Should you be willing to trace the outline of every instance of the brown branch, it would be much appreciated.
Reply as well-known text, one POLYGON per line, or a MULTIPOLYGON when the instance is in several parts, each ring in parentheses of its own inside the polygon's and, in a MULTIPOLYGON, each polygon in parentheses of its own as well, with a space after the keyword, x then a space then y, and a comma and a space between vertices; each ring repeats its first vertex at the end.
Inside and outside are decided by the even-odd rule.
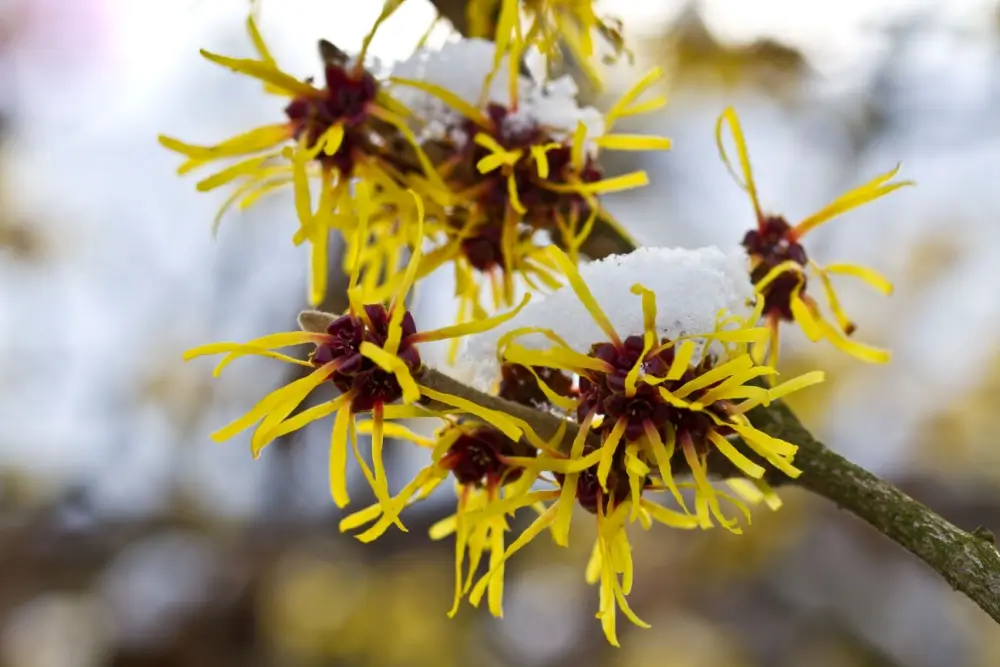
POLYGON ((770 435, 781 438, 800 447, 794 462, 803 472, 796 484, 833 502, 857 516, 929 565, 955 589, 974 601, 995 620, 1000 622, 1000 556, 990 534, 977 531, 973 534, 962 530, 890 484, 829 449, 813 437, 786 405, 778 403, 769 408, 753 410, 749 415, 755 426, 770 435))

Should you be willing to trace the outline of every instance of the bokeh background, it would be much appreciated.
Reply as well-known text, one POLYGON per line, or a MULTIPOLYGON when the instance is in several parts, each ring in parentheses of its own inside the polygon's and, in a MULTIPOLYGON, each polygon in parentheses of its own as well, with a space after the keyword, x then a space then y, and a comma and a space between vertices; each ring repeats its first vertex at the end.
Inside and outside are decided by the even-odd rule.
MULTIPOLYGON (((594 615, 598 595, 582 581, 588 540, 561 551, 542 540, 509 567, 505 620, 468 608, 450 622, 452 545, 430 542, 425 529, 454 505, 449 491, 408 512, 410 530, 365 546, 337 533, 338 513, 327 495, 325 425, 273 446, 255 463, 244 438, 214 445, 207 434, 288 378, 288 369, 269 361, 243 360, 213 382, 209 362, 181 363, 182 350, 212 340, 240 340, 292 327, 305 299, 304 255, 287 241, 294 224, 290 202, 280 195, 225 221, 216 240, 208 229, 223 193, 201 194, 174 173, 178 159, 157 146, 157 132, 206 143, 272 118, 281 110, 253 83, 200 60, 197 48, 249 56, 243 0, 5 0, 0 5, 0 660, 4 667, 327 665, 395 667, 612 665, 626 667, 991 667, 1000 663, 1000 628, 897 546, 824 501, 790 489, 780 513, 757 512, 747 536, 655 532, 636 536, 636 610, 654 629, 621 628, 622 650, 607 648, 594 615)), ((654 63, 665 68, 670 107, 631 126, 674 137, 676 150, 658 155, 608 156, 608 170, 649 169, 653 186, 614 198, 611 208, 642 242, 660 245, 733 245, 753 222, 749 203, 719 163, 713 137, 715 117, 730 102, 742 115, 764 204, 794 220, 899 161, 917 183, 816 232, 809 247, 819 260, 858 261, 887 272, 899 287, 891 300, 847 284, 843 296, 863 339, 893 348, 892 365, 873 368, 789 336, 787 370, 826 367, 830 381, 804 394, 794 407, 829 445, 893 481, 962 527, 1000 529, 1000 345, 1000 114, 1000 14, 995 0, 679 1, 617 0, 602 5, 625 20, 638 64, 611 72, 611 96, 654 63)), ((273 0, 262 4, 261 27, 285 70, 315 74, 318 37, 354 50, 382 4, 372 0, 273 0)), ((426 0, 410 0, 374 42, 374 53, 387 62, 406 56, 434 17, 426 0)), ((451 316, 447 282, 425 283, 415 308, 424 327, 451 316)), ((422 461, 410 449, 394 448, 389 475, 404 476, 422 461)))

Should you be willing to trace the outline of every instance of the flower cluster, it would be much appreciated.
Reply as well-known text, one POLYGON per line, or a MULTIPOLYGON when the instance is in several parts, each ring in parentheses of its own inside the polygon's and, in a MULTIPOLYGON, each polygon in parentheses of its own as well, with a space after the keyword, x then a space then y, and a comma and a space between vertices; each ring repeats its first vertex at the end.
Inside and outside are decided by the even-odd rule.
POLYGON ((768 480, 798 477, 797 447, 754 426, 752 412, 825 379, 819 370, 777 383, 778 326, 794 320, 812 340, 824 339, 864 361, 885 362, 888 354, 849 339, 854 329, 840 305, 829 276, 851 274, 888 293, 890 284, 871 270, 841 263, 822 267, 810 260, 800 241, 807 232, 835 216, 907 184, 892 181, 898 168, 852 191, 796 225, 761 212, 742 130, 732 108, 719 117, 717 138, 722 159, 751 198, 758 223, 732 251, 643 248, 585 263, 586 241, 597 223, 628 237, 602 206, 600 195, 647 184, 644 171, 605 178, 599 162, 601 150, 665 150, 669 139, 612 132, 618 120, 662 107, 663 96, 643 97, 660 75, 648 72, 605 112, 578 103, 574 80, 552 74, 564 47, 594 79, 595 32, 621 52, 620 32, 611 20, 598 19, 589 0, 472 0, 468 6, 472 38, 417 52, 385 73, 375 73, 365 60, 372 36, 403 2, 389 0, 355 57, 321 41, 322 84, 281 71, 251 18, 247 26, 258 57, 240 60, 203 52, 206 59, 262 81, 267 93, 286 97, 283 120, 206 147, 161 137, 161 144, 185 156, 181 174, 218 160, 237 160, 198 183, 198 190, 234 187, 219 215, 233 206, 244 209, 278 188, 291 187, 299 224, 292 241, 312 247, 310 302, 322 302, 327 289, 327 254, 334 231, 344 238, 348 307, 345 313, 303 312, 300 331, 198 347, 185 356, 224 354, 216 374, 238 357, 257 354, 304 367, 302 377, 265 396, 251 411, 212 435, 221 441, 255 426, 249 442, 255 458, 275 439, 331 416, 330 493, 339 508, 349 505, 348 464, 352 453, 376 501, 344 517, 339 528, 366 543, 403 524, 403 511, 451 479, 457 496, 456 512, 431 527, 432 539, 455 538, 454 615, 464 600, 502 615, 504 568, 511 557, 544 532, 559 546, 568 545, 576 506, 598 526, 585 579, 598 586, 598 616, 609 642, 617 646, 617 612, 645 627, 627 601, 634 580, 628 531, 661 525, 686 530, 744 531, 755 503, 782 504, 768 480), (446 264, 455 269, 457 324, 421 331, 405 303, 416 282, 446 264), (427 465, 400 487, 387 478, 382 452, 388 437, 427 449, 427 465), (441 340, 453 341, 449 376, 423 365, 420 345, 441 340), (818 277, 834 320, 828 322, 806 287, 808 277, 818 277), (742 179, 731 165, 721 136, 728 125, 735 143, 742 179), (548 57, 544 73, 532 75, 525 63, 532 50, 548 57), (431 421, 423 436, 399 420, 431 421), (313 407, 300 407, 313 392, 332 394, 313 407), (309 354, 294 356, 276 350, 310 344, 309 354), (526 528, 515 534, 517 514, 534 516, 526 528))
MULTIPOLYGON (((510 437, 519 439, 522 429, 510 418, 459 397, 440 392, 419 383, 422 367, 418 344, 485 331, 516 315, 519 308, 495 317, 429 331, 418 331, 414 320, 404 304, 421 258, 419 245, 412 255, 400 285, 388 306, 366 299, 359 283, 360 262, 356 262, 348 290, 350 308, 338 317, 311 311, 303 314, 303 331, 273 334, 243 343, 214 343, 187 351, 186 359, 213 354, 226 354, 215 370, 216 376, 237 357, 248 355, 272 357, 311 369, 308 375, 269 394, 243 416, 213 434, 215 440, 225 440, 256 424, 251 440, 252 453, 256 458, 269 442, 335 413, 330 448, 330 480, 332 497, 340 508, 349 504, 346 469, 349 443, 378 500, 389 507, 388 486, 382 461, 382 450, 387 420, 437 414, 420 401, 427 400, 480 417, 510 437), (356 416, 363 414, 371 415, 371 468, 358 450, 356 416), (339 391, 339 396, 291 416, 312 391, 329 382, 339 391), (315 346, 306 361, 273 351, 279 348, 303 344, 315 346)), ((410 220, 420 231, 423 226, 423 204, 415 195, 410 220)), ((357 236, 367 233, 367 219, 363 215, 357 226, 357 236)))
MULTIPOLYGON (((402 3, 390 0, 354 58, 326 41, 320 42, 323 86, 310 78, 301 80, 281 70, 251 17, 246 24, 258 58, 238 59, 201 51, 208 60, 264 82, 267 92, 287 98, 283 119, 209 146, 194 145, 161 135, 161 144, 187 158, 177 171, 183 174, 218 160, 238 160, 197 183, 198 190, 233 187, 215 222, 234 205, 244 210, 272 191, 292 186, 299 227, 292 239, 297 244, 308 242, 312 251, 309 299, 316 306, 326 294, 330 233, 338 231, 351 243, 352 182, 366 182, 373 193, 373 219, 359 258, 372 290, 402 249, 419 242, 414 229, 400 225, 397 213, 409 189, 419 193, 428 206, 427 239, 441 247, 427 256, 420 277, 446 262, 454 262, 461 292, 459 321, 484 316, 479 300, 480 275, 492 282, 495 308, 513 304, 516 275, 533 288, 558 286, 558 280, 539 258, 533 234, 541 230, 575 254, 599 216, 614 225, 597 201, 600 194, 644 185, 648 181, 642 172, 604 180, 596 161, 598 149, 661 150, 671 147, 666 138, 608 134, 616 119, 653 110, 664 104, 663 96, 640 102, 637 98, 660 76, 656 71, 645 77, 605 115, 576 103, 576 86, 569 77, 545 80, 523 74, 517 64, 530 46, 553 45, 554 30, 571 22, 590 28, 599 25, 591 9, 560 7, 561 3, 527 3, 535 22, 526 35, 521 31, 517 1, 504 0, 494 42, 467 40, 435 50, 420 49, 388 76, 378 76, 365 66, 367 50, 376 30, 402 3)), ((390 295, 397 285, 383 284, 380 296, 390 295)))
POLYGON ((754 362, 747 348, 767 338, 769 329, 756 325, 764 302, 748 308, 753 292, 739 252, 726 257, 718 251, 668 251, 645 249, 585 266, 593 290, 564 252, 552 245, 545 253, 567 278, 570 286, 524 307, 519 313, 466 340, 463 352, 475 385, 495 385, 500 398, 560 415, 560 428, 543 439, 530 425, 518 421, 523 437, 513 438, 482 418, 450 417, 432 440, 401 431, 400 436, 431 448, 431 463, 395 496, 344 518, 342 530, 357 530, 363 542, 379 537, 396 521, 404 507, 427 496, 444 478, 453 477, 459 499, 456 514, 432 528, 432 537, 456 534, 455 614, 464 596, 475 606, 486 595, 491 612, 500 616, 504 563, 540 533, 548 531, 559 546, 568 544, 573 507, 578 504, 598 520, 598 536, 587 577, 600 585, 599 617, 610 642, 617 643, 615 620, 619 608, 632 622, 643 625, 626 602, 633 575, 626 528, 635 522, 648 529, 655 523, 683 529, 709 529, 717 525, 738 534, 751 515, 743 498, 779 504, 765 478, 768 467, 793 478, 799 474, 793 463, 796 446, 758 431, 745 416, 748 411, 823 380, 822 372, 812 372, 767 389, 752 382, 777 371, 754 362), (527 507, 539 512, 537 519, 507 546, 508 517, 527 507), (730 479, 734 493, 723 492, 709 481, 710 474, 730 479), (623 284, 623 276, 639 276, 654 288, 623 284), (485 553, 490 554, 485 574, 475 577, 485 553), (728 515, 723 505, 732 504, 739 516, 728 515))
POLYGON ((448 206, 434 208, 429 214, 444 233, 444 239, 429 256, 419 275, 425 275, 449 261, 455 268, 460 320, 482 316, 486 309, 480 299, 483 285, 491 286, 493 308, 512 305, 518 277, 532 290, 559 286, 558 272, 542 251, 549 242, 565 247, 575 261, 598 217, 621 230, 598 200, 601 194, 643 186, 648 180, 642 171, 605 179, 597 161, 600 150, 662 150, 671 147, 666 138, 610 133, 618 119, 657 108, 664 100, 660 97, 641 102, 639 98, 659 78, 659 71, 650 72, 604 114, 576 103, 577 87, 568 76, 541 84, 509 67, 510 57, 500 56, 499 46, 483 40, 468 40, 431 52, 423 51, 396 66, 392 81, 408 90, 394 89, 394 94, 419 116, 433 119, 419 134, 424 149, 441 160, 441 176, 456 195, 448 206), (483 73, 487 74, 485 88, 481 82, 483 73))

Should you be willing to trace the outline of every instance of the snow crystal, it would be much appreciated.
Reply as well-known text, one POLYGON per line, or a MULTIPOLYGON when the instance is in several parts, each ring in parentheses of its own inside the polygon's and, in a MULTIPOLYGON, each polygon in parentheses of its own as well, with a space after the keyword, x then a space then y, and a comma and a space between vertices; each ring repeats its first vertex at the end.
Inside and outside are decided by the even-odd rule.
MULTIPOLYGON (((621 337, 643 333, 643 318, 640 295, 631 294, 631 287, 638 282, 657 295, 657 328, 661 336, 668 338, 713 331, 719 311, 745 316, 749 314, 754 293, 749 276, 747 255, 741 247, 725 252, 714 246, 695 250, 645 247, 626 255, 615 255, 581 266, 581 276, 621 337)), ((587 353, 592 345, 608 339, 572 290, 567 286, 549 295, 535 297, 516 317, 493 330, 465 339, 458 363, 451 372, 482 390, 490 390, 498 377, 497 341, 506 332, 521 327, 538 327, 552 330, 576 351, 587 353)), ((552 343, 542 335, 532 334, 518 338, 518 343, 528 348, 547 349, 552 343)))
MULTIPOLYGON (((494 43, 481 39, 466 39, 447 43, 437 50, 422 49, 409 58, 396 64, 391 76, 431 83, 446 89, 473 106, 480 106, 485 78, 493 68, 494 43)), ((523 75, 518 78, 518 108, 505 119, 505 126, 518 125, 542 125, 557 139, 569 138, 580 121, 587 127, 587 152, 592 155, 596 154, 594 139, 604 133, 603 115, 594 107, 580 107, 576 100, 578 88, 569 75, 541 84, 523 75)), ((462 138, 463 133, 455 133, 454 128, 463 122, 461 115, 434 96, 410 86, 397 85, 392 88, 392 95, 426 122, 425 138, 437 139, 449 136, 454 140, 462 138)), ((509 107, 511 103, 509 84, 509 60, 504 58, 492 79, 485 101, 509 107)))

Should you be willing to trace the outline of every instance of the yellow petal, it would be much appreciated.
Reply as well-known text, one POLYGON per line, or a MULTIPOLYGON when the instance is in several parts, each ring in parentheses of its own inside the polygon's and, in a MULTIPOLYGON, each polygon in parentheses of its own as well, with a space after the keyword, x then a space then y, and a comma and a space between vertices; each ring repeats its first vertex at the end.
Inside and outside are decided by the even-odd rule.
POLYGON ((605 125, 608 131, 609 131, 615 122, 625 114, 623 112, 630 106, 654 83, 662 77, 663 71, 660 67, 656 67, 646 74, 613 104, 611 108, 605 116, 605 125))
POLYGON ((727 169, 739 186, 748 193, 751 199, 756 217, 760 220, 763 216, 754 180, 746 142, 738 116, 732 107, 727 107, 720 116, 716 125, 716 140, 720 156, 727 169), (728 123, 737 151, 737 157, 740 163, 743 174, 743 180, 736 172, 731 162, 724 146, 722 134, 724 125, 728 123))
POLYGON ((667 97, 663 94, 659 94, 651 98, 646 101, 635 104, 619 112, 618 117, 622 118, 630 116, 650 113, 664 108, 667 104, 667 97))
POLYGON ((831 264, 822 268, 827 273, 846 275, 852 276, 861 280, 887 296, 891 295, 893 291, 893 286, 891 282, 881 274, 873 269, 866 267, 850 264, 831 264))
POLYGON ((810 341, 816 342, 822 339, 823 335, 823 329, 821 325, 822 319, 816 316, 811 309, 798 294, 798 288, 792 293, 791 304, 791 311, 795 320, 800 326, 803 332, 810 341))
POLYGON ((329 477, 331 496, 338 508, 343 508, 349 504, 346 469, 347 465, 347 450, 348 428, 353 418, 350 410, 345 409, 338 411, 331 433, 331 438, 329 452, 329 477))
POLYGON ((495 427, 515 442, 521 438, 522 431, 511 417, 501 412, 483 407, 464 398, 436 391, 427 387, 421 386, 419 391, 428 398, 460 409, 479 418, 495 427))
POLYGON ((603 194, 627 190, 645 186, 649 182, 647 172, 639 170, 619 176, 592 182, 567 185, 557 184, 546 184, 545 188, 558 192, 592 194, 603 194))
POLYGON ((489 122, 481 110, 469 103, 453 92, 442 86, 430 82, 391 76, 389 80, 393 84, 416 88, 437 98, 461 114, 481 127, 489 127, 489 122))
POLYGON ((748 370, 754 363, 748 354, 743 354, 711 369, 686 383, 672 393, 677 397, 683 399, 691 393, 712 385, 736 374, 748 370))
POLYGON ((608 490, 607 481, 617 448, 625 431, 628 421, 624 418, 620 418, 615 424, 610 433, 602 444, 600 451, 601 455, 597 470, 597 476, 600 483, 606 493, 608 490))
POLYGON ((274 440, 280 432, 277 428, 299 405, 311 392, 321 384, 327 381, 336 367, 336 363, 329 363, 317 369, 307 376, 291 383, 285 387, 286 391, 282 400, 270 409, 252 435, 250 443, 253 456, 257 458, 264 447, 274 440))
POLYGON ((542 367, 578 373, 582 370, 594 370, 600 372, 607 372, 609 368, 607 362, 588 356, 566 348, 554 347, 544 351, 528 349, 516 344, 510 344, 503 353, 503 358, 509 362, 529 366, 542 367))
POLYGON ((824 321, 819 319, 819 325, 828 341, 842 351, 862 361, 879 364, 888 363, 891 359, 891 351, 874 347, 848 338, 835 328, 824 321))
POLYGON ((620 338, 607 316, 594 297, 575 266, 564 252, 556 246, 549 246, 547 250, 548 255, 566 278, 574 292, 588 311, 593 319, 615 345, 621 345, 620 338))
POLYGON ((205 192, 226 184, 239 177, 251 174, 265 164, 269 160, 273 158, 272 154, 260 157, 253 157, 239 162, 196 183, 196 188, 198 191, 205 192))
POLYGON ((332 414, 349 403, 350 398, 347 394, 305 410, 275 426, 268 434, 270 438, 275 439, 300 429, 308 424, 332 414))
POLYGON ((641 507, 647 510, 656 521, 672 528, 687 529, 697 528, 699 525, 698 519, 692 515, 671 510, 647 499, 641 499, 641 507))
POLYGON ((525 546, 553 522, 557 506, 553 505, 534 521, 507 549, 495 567, 491 568, 477 583, 470 594, 469 598, 473 606, 477 606, 482 597, 489 582, 501 565, 525 546))
POLYGON ((573 135, 571 147, 571 165, 576 172, 580 172, 584 168, 585 160, 585 148, 588 128, 582 121, 578 121, 575 129, 573 135))
POLYGON ((531 295, 526 293, 518 306, 507 312, 487 318, 445 327, 430 331, 417 333, 412 339, 421 342, 428 342, 478 334, 495 328, 515 317, 530 301, 531 295))
POLYGON ((403 0, 385 0, 383 4, 383 8, 370 30, 363 40, 362 46, 357 61, 360 67, 363 65, 367 53, 372 40, 381 24, 386 20, 403 4, 403 0))
POLYGON ((359 349, 362 355, 375 363, 384 371, 393 373, 402 390, 402 399, 404 403, 411 404, 419 400, 420 390, 409 369, 403 361, 397 356, 390 354, 383 349, 367 341, 363 341, 359 349))
POLYGON ((595 143, 602 148, 610 150, 631 151, 668 150, 672 149, 672 142, 669 138, 643 135, 615 134, 599 137, 595 143))
POLYGON ((897 164, 895 168, 872 179, 866 183, 845 193, 816 213, 808 217, 793 227, 794 233, 800 237, 829 220, 845 212, 881 197, 893 191, 908 185, 913 185, 913 181, 907 181, 891 184, 885 184, 896 175, 901 168, 901 164, 897 164))
POLYGON ((421 259, 424 228, 424 207, 421 199, 412 189, 409 193, 413 198, 415 209, 415 219, 417 235, 417 240, 412 249, 410 259, 403 277, 390 305, 390 317, 388 327, 388 336, 384 347, 386 352, 391 355, 396 355, 402 336, 402 321, 406 312, 406 299, 415 280, 421 259))
POLYGON ((211 61, 239 73, 247 75, 273 85, 294 95, 315 96, 318 92, 314 87, 282 72, 272 65, 256 60, 231 58, 215 54, 203 49, 199 51, 202 56, 211 61))
POLYGON ((262 356, 279 360, 308 368, 313 368, 314 366, 311 362, 304 360, 295 358, 269 350, 251 345, 244 345, 228 344, 229 354, 219 362, 213 371, 213 376, 218 377, 224 369, 230 363, 237 358, 246 354, 251 354, 257 356, 262 356))
POLYGON ((369 523, 377 519, 382 512, 381 506, 377 503, 358 511, 352 513, 342 519, 339 523, 338 528, 340 532, 347 532, 369 523))
POLYGON ((158 137, 159 143, 170 150, 180 153, 194 159, 205 161, 257 153, 274 147, 291 138, 291 131, 288 123, 279 123, 258 127, 230 138, 214 146, 199 146, 185 143, 164 135, 158 137))
POLYGON ((711 441, 722 454, 727 458, 740 470, 749 477, 754 478, 760 478, 764 475, 765 469, 752 461, 737 449, 724 437, 714 430, 709 430, 708 436, 711 441))
POLYGON ((285 332, 264 336, 251 340, 246 343, 220 342, 199 346, 184 353, 183 359, 187 361, 199 356, 237 351, 246 346, 257 348, 270 349, 308 343, 323 343, 324 337, 320 334, 300 331, 298 332, 285 332))
POLYGON ((457 515, 452 515, 434 523, 430 528, 429 533, 430 539, 435 540, 443 539, 455 532, 457 523, 457 515))

